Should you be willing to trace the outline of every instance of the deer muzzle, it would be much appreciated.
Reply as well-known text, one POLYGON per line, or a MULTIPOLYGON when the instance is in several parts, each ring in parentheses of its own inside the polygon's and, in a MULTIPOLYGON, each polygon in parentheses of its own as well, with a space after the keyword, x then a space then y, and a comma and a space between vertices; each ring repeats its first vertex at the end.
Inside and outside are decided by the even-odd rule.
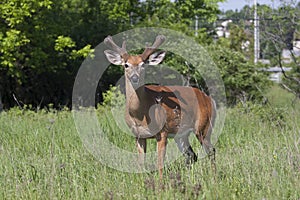
POLYGON ((133 74, 130 79, 132 80, 130 81, 134 84, 138 84, 139 82, 139 76, 137 74, 133 74))

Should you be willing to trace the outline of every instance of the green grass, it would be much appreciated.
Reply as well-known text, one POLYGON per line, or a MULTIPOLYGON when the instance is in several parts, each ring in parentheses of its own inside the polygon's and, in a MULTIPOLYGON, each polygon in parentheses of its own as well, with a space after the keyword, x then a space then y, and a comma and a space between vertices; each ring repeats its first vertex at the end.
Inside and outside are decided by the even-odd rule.
MULTIPOLYGON (((48 111, 42 110, 35 112, 16 109, 0 113, 0 199, 291 199, 300 200, 300 106, 298 101, 292 105, 293 97, 275 86, 268 95, 269 103, 264 106, 252 104, 241 105, 227 109, 227 117, 223 131, 216 146, 217 150, 217 174, 214 178, 207 158, 201 159, 188 170, 184 165, 184 159, 180 158, 165 169, 164 181, 160 183, 157 172, 153 172, 138 174, 121 172, 107 167, 94 158, 84 147, 75 127, 71 111, 48 111)), ((123 133, 113 124, 109 118, 103 116, 103 112, 99 112, 101 123, 106 128, 106 132, 111 134, 109 138, 117 145, 130 151, 135 151, 135 143, 133 138, 123 133)), ((155 150, 155 141, 151 140, 149 149, 155 150)), ((199 144, 193 144, 194 149, 199 148, 199 144)))

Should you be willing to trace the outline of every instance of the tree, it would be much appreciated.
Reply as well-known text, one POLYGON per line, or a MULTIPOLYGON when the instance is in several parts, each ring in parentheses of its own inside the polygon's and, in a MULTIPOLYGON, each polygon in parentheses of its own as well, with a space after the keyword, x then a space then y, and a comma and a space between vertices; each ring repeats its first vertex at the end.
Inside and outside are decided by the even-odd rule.
MULTIPOLYGON (((182 32, 190 36, 194 36, 194 20, 196 16, 197 16, 203 20, 212 23, 217 19, 217 14, 220 12, 218 8, 218 2, 222 2, 224 0, 215 0, 211 1, 203 0, 177 0, 173 1, 167 0, 146 0, 145 2, 141 2, 141 8, 145 13, 142 17, 137 26, 160 27, 168 28, 182 32)), ((202 38, 205 39, 199 42, 204 42, 208 38, 204 36, 207 34, 206 29, 200 29, 198 38, 202 38)))
POLYGON ((16 104, 15 99, 25 104, 33 104, 34 106, 45 105, 52 102, 56 105, 67 105, 70 101, 73 81, 80 64, 85 56, 92 51, 91 44, 96 45, 101 38, 107 35, 109 30, 105 28, 111 24, 109 20, 104 20, 107 14, 98 11, 105 9, 93 1, 87 1, 65 0, 61 1, 55 0, 32 1, 26 0, 18 0, 6 1, 0 3, 0 77, 0 91, 2 94, 5 107, 9 107, 16 104), (87 27, 92 24, 92 19, 98 19, 95 24, 99 25, 97 30, 87 27), (100 20, 105 26, 98 23, 100 20), (104 17, 97 16, 100 13, 104 17), (94 32, 89 32, 86 30, 93 30, 94 32))
MULTIPOLYGON (((70 105, 73 82, 77 71, 84 58, 108 35, 112 35, 131 28, 145 26, 156 26, 174 29, 194 37, 194 31, 192 26, 195 14, 213 22, 218 12, 218 0, 211 1, 205 0, 174 1, 166 0, 148 0, 144 1, 134 0, 87 0, 83 1, 77 0, 5 0, 0 3, 0 91, 5 108, 16 105, 16 101, 21 104, 31 104, 35 107, 42 106, 52 103, 57 107, 61 105, 70 105)), ((111 77, 118 79, 121 69, 110 70, 99 85, 99 93, 105 91, 114 81, 111 77)), ((206 42, 206 29, 201 29, 198 40, 206 42)))
POLYGON ((281 83, 282 87, 300 97, 300 67, 299 57, 297 57, 296 52, 300 52, 300 50, 294 47, 293 43, 300 40, 299 34, 300 28, 300 3, 296 4, 296 2, 292 1, 282 1, 282 5, 276 10, 271 11, 268 7, 263 7, 261 11, 260 10, 263 19, 261 27, 263 27, 261 33, 266 48, 263 52, 264 56, 272 60, 272 64, 281 67, 284 77, 283 81, 281 83), (284 65, 286 67, 292 67, 291 72, 286 73, 283 69, 284 65), (283 58, 283 51, 288 53, 288 58, 283 58))
MULTIPOLYGON (((300 41, 300 3, 290 0, 283 0, 278 8, 274 9, 266 5, 258 5, 257 10, 259 18, 260 40, 260 57, 264 59, 269 59, 272 66, 277 66, 281 67, 284 77, 281 83, 282 87, 293 93, 299 97, 300 95, 300 89, 299 59, 296 52, 300 52, 293 44, 297 41, 300 41), (292 67, 291 72, 284 72, 282 67, 292 67), (287 54, 288 58, 284 58, 283 54, 287 54)), ((239 33, 239 29, 248 29, 242 24, 247 20, 251 20, 253 15, 254 8, 248 6, 239 11, 228 11, 224 13, 227 18, 233 18, 233 25, 231 28, 231 39, 223 41, 222 44, 233 49, 239 50, 235 47, 239 46, 239 41, 243 38, 239 33), (235 45, 230 46, 231 44, 235 45), (244 27, 246 28, 239 28, 244 27)), ((249 51, 253 53, 253 50, 249 51)))

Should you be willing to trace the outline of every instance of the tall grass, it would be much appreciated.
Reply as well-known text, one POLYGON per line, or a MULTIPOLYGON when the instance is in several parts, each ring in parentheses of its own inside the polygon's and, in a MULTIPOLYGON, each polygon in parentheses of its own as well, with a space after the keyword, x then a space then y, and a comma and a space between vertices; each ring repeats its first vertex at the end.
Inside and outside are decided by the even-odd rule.
MULTIPOLYGON (((269 104, 263 106, 250 103, 227 109, 227 117, 223 131, 216 146, 217 150, 217 173, 215 178, 212 172, 208 158, 201 159, 189 169, 185 167, 183 157, 179 159, 165 169, 164 180, 160 183, 157 172, 137 174, 125 173, 112 169, 102 164, 85 149, 75 128, 74 122, 70 111, 41 110, 35 111, 14 109, 0 113, 0 199, 293 199, 300 200, 300 110, 299 101, 292 105, 293 97, 275 87, 268 95, 269 104)), ((101 124, 107 128, 106 132, 111 134, 110 139, 117 145, 130 151, 135 151, 135 144, 134 139, 117 128, 107 113, 104 117, 100 112, 101 124)), ((155 149, 155 141, 150 141, 150 149, 155 149)), ((200 148, 199 143, 193 142, 194 149, 200 148)))

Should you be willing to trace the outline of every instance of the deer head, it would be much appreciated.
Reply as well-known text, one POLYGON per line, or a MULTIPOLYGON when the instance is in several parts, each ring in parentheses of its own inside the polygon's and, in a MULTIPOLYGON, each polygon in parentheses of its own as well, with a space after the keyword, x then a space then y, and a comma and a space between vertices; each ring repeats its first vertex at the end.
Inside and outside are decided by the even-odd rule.
POLYGON ((127 53, 125 40, 121 47, 115 44, 111 36, 108 36, 104 41, 105 44, 113 50, 105 50, 104 52, 109 62, 115 65, 123 65, 125 72, 125 78, 130 81, 132 85, 139 85, 141 77, 143 76, 145 64, 152 65, 156 65, 160 63, 164 59, 166 52, 164 51, 154 52, 165 40, 165 36, 161 35, 158 35, 154 43, 150 47, 146 47, 143 53, 139 55, 130 55, 127 53))

